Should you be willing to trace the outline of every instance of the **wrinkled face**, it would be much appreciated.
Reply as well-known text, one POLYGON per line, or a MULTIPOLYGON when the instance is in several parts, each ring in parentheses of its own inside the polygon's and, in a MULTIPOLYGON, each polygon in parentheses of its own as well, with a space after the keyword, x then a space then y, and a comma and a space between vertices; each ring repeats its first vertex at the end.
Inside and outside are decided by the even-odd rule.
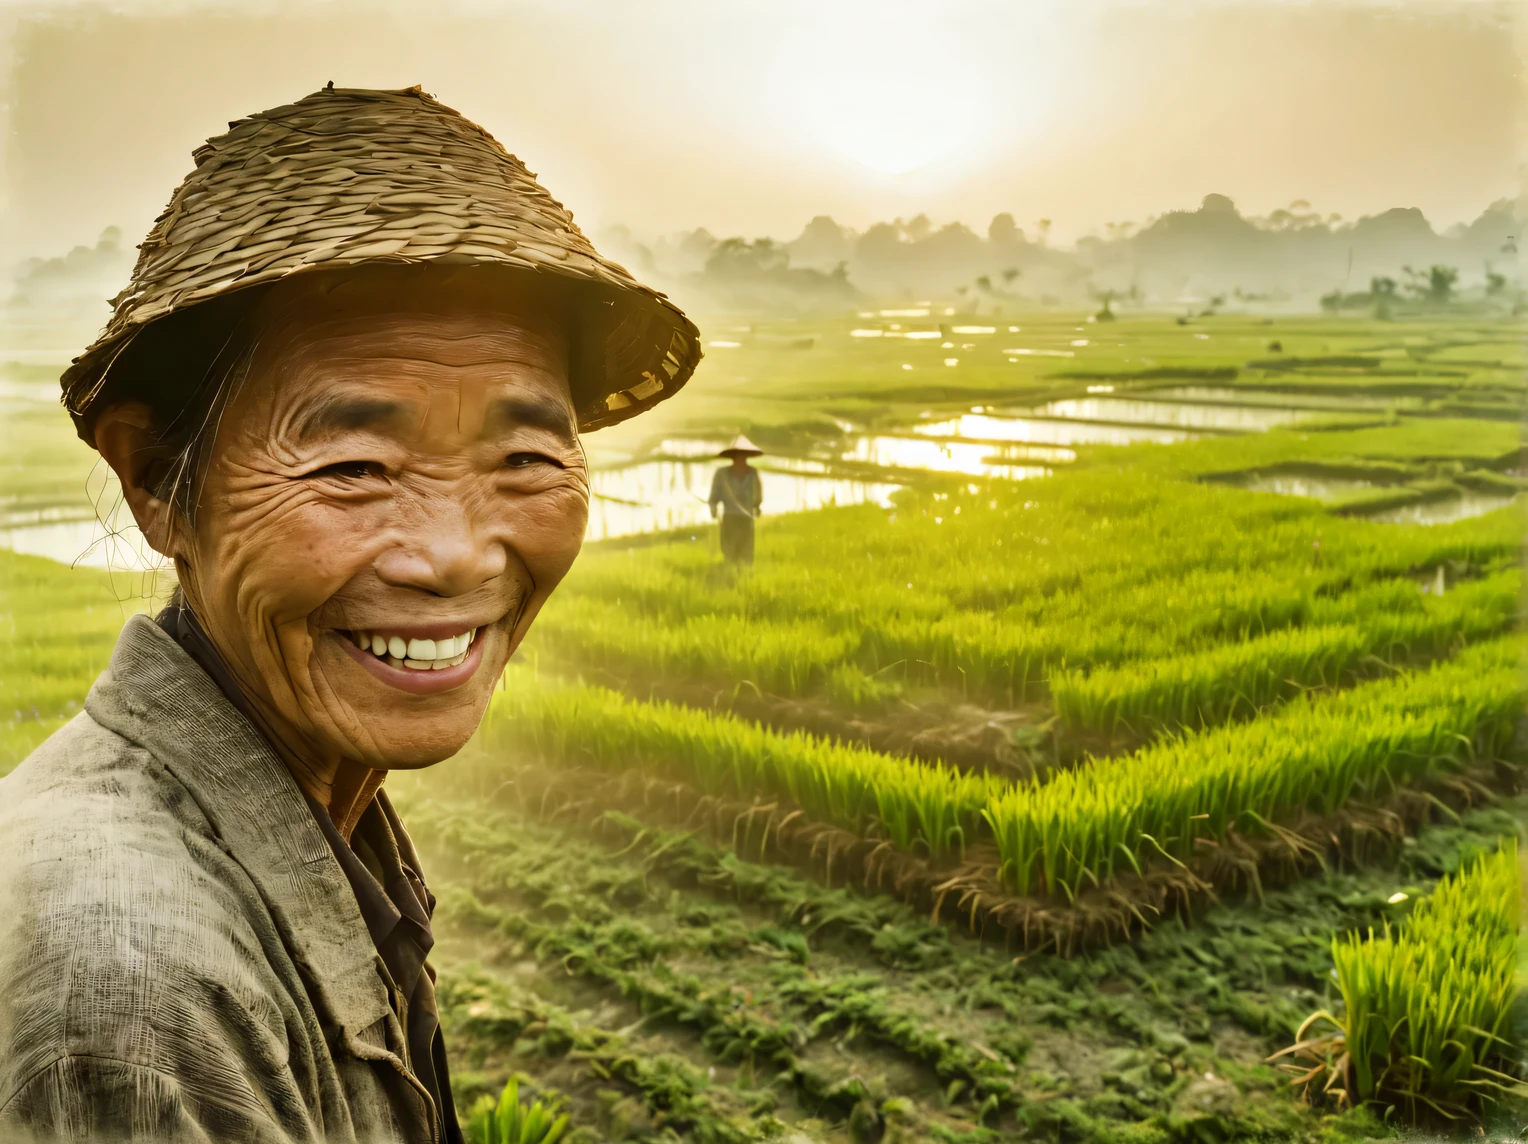
POLYGON ((176 539, 177 566, 187 598, 246 691, 277 724, 274 731, 306 752, 350 758, 380 769, 426 766, 456 753, 476 729, 507 659, 579 551, 587 517, 588 481, 569 392, 566 336, 559 322, 529 305, 509 315, 465 298, 381 299, 357 288, 349 300, 295 298, 264 317, 249 375, 222 414, 191 529, 176 539))

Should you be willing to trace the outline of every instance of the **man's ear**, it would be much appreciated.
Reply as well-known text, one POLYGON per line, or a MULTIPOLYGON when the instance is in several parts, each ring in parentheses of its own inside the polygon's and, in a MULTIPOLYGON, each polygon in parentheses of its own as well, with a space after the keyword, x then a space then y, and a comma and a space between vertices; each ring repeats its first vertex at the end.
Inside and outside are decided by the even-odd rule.
POLYGON ((154 417, 150 408, 140 400, 116 403, 97 416, 94 431, 94 445, 118 477, 124 497, 140 530, 151 547, 162 555, 174 559, 177 532, 173 506, 159 494, 168 492, 160 484, 172 459, 169 451, 157 443, 154 431, 154 417))

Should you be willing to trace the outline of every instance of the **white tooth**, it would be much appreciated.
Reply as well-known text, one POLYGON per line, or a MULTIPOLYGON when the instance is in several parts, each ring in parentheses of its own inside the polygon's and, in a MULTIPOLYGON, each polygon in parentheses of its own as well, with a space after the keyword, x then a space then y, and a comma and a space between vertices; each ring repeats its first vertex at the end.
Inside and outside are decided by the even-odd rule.
POLYGON ((451 661, 446 659, 436 659, 431 663, 432 670, 441 670, 451 666, 451 661))
POLYGON ((462 663, 466 657, 465 651, 453 658, 450 662, 453 666, 462 663))
POLYGON ((470 643, 470 633, 463 633, 455 637, 453 644, 453 655, 459 657, 466 651, 470 643))
POLYGON ((387 656, 387 663, 394 668, 402 668, 404 665, 404 661, 398 657, 392 656, 387 656))
POLYGON ((395 636, 388 640, 387 648, 390 656, 397 659, 402 660, 408 656, 408 646, 401 637, 395 636))
POLYGON ((475 628, 467 633, 469 646, 473 643, 480 629, 475 628))
POLYGON ((434 640, 424 639, 412 639, 408 641, 407 650, 408 658, 415 660, 430 660, 436 658, 436 645, 434 640))
POLYGON ((420 660, 412 658, 408 658, 403 661, 403 666, 410 669, 423 671, 427 671, 433 669, 434 661, 430 660, 420 660))
POLYGON ((373 653, 379 657, 388 655, 389 650, 389 645, 388 641, 378 634, 372 633, 370 641, 370 648, 373 653))

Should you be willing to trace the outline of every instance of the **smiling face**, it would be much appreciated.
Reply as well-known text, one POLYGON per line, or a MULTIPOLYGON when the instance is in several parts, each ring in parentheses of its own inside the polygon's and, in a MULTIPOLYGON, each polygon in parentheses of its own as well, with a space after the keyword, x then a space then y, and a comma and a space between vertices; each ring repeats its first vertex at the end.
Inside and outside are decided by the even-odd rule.
POLYGON ((588 480, 569 391, 567 335, 555 316, 526 297, 516 306, 448 281, 405 296, 361 277, 332 287, 297 286, 269 299, 258 316, 259 337, 248 375, 223 411, 197 495, 193 526, 177 526, 168 541, 187 600, 273 734, 301 757, 351 760, 379 770, 425 766, 456 753, 477 728, 499 675, 536 614, 578 554, 587 521, 588 480))

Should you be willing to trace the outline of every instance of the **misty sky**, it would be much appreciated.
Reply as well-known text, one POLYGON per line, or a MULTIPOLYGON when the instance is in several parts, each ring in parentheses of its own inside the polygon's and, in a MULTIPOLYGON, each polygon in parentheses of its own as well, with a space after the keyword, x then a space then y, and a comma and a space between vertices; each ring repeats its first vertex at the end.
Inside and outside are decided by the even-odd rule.
POLYGON ((454 3, 207 3, 128 0, 102 5, 57 1, 0 10, 7 61, 4 242, 7 257, 57 253, 115 223, 136 243, 189 167, 192 147, 239 115, 290 101, 324 85, 401 87, 416 83, 481 123, 530 166, 590 231, 618 221, 647 236, 702 225, 719 234, 794 236, 811 216, 826 212, 849 226, 922 212, 983 227, 996 211, 1010 210, 1024 227, 1049 216, 1062 236, 1195 203, 1211 190, 1258 214, 1300 198, 1349 218, 1397 205, 1421 207, 1439 227, 1473 216, 1491 200, 1517 193, 1520 88, 1508 9, 1488 2, 1134 2, 759 0, 482 0, 454 3))

